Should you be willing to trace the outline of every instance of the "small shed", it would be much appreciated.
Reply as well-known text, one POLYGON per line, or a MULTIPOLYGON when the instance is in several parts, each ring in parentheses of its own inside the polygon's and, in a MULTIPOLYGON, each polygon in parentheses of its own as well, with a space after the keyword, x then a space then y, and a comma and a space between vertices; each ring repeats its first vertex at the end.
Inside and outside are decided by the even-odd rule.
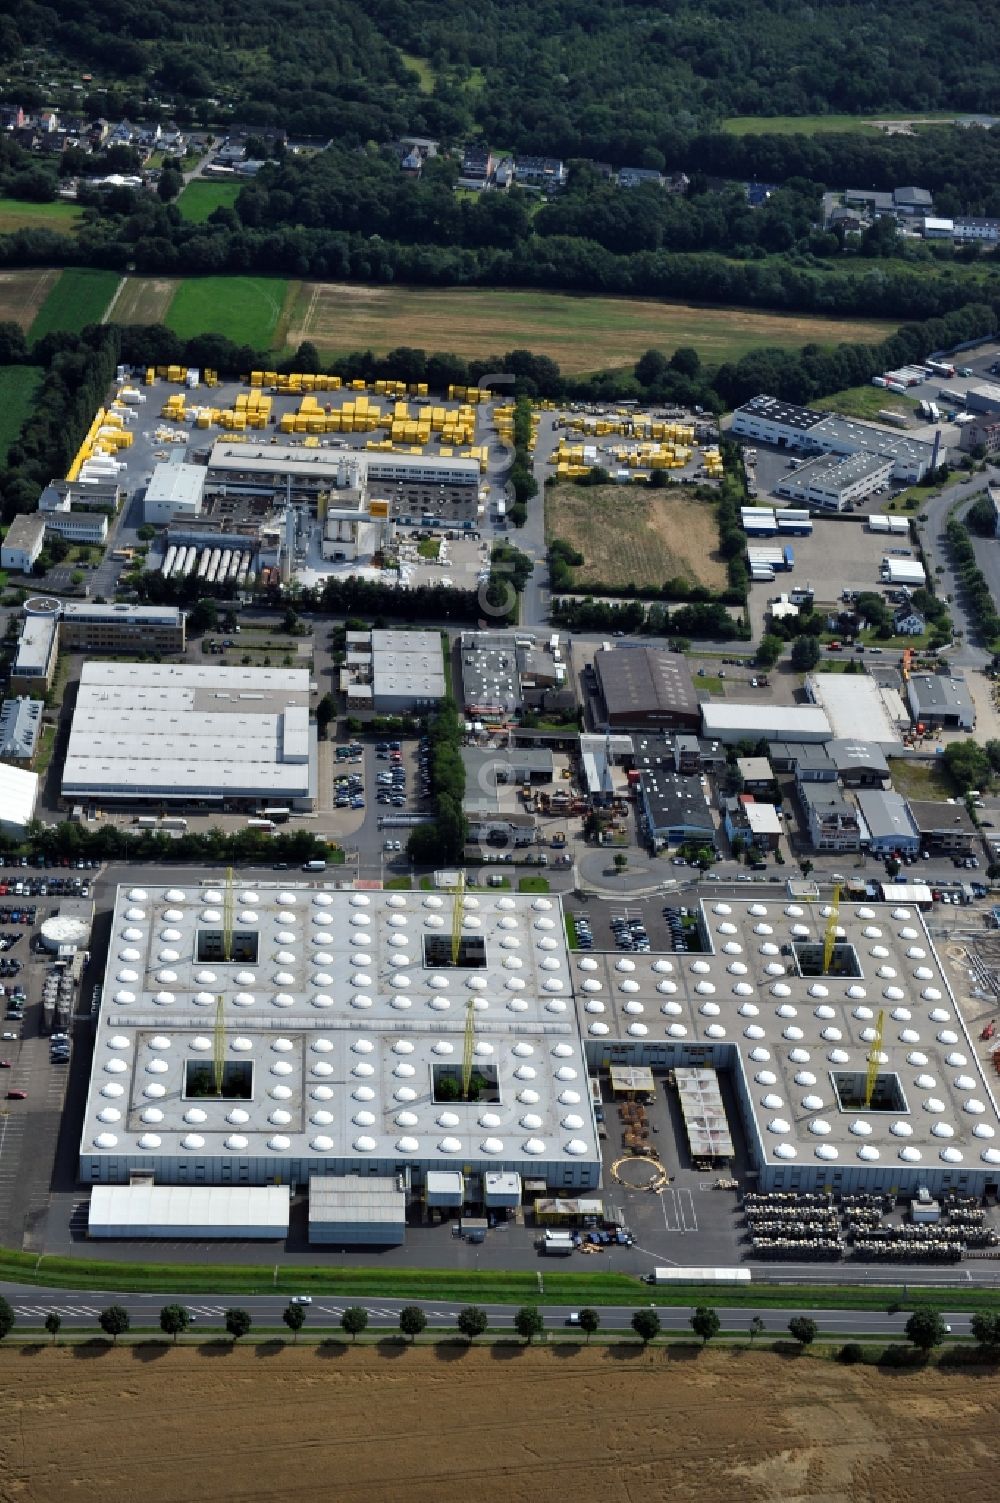
POLYGON ((425 1192, 425 1200, 428 1207, 459 1209, 463 1206, 465 1193, 464 1176, 460 1170, 429 1170, 426 1175, 425 1192))
POLYGON ((484 1203, 487 1207, 502 1209, 516 1209, 521 1203, 522 1193, 521 1176, 515 1171, 490 1171, 484 1175, 484 1203))
POLYGON ((655 1090, 655 1083, 652 1069, 647 1067, 623 1065, 612 1065, 610 1071, 611 1086, 614 1094, 652 1094, 655 1090))

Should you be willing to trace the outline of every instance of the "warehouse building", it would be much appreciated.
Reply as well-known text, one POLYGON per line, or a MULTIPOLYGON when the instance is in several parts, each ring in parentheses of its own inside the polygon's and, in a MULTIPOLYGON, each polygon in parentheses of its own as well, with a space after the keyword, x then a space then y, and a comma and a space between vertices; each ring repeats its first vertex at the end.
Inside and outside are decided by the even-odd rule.
POLYGON ((521 709, 523 702, 519 656, 522 651, 532 649, 536 642, 532 636, 510 631, 463 632, 460 640, 462 700, 466 715, 473 720, 509 720, 521 709))
POLYGON ((910 675, 907 682, 907 697, 913 722, 931 728, 974 730, 976 722, 975 705, 964 682, 941 674, 920 673, 910 675))
POLYGON ((812 703, 821 707, 829 720, 832 737, 841 740, 866 740, 880 747, 894 747, 900 745, 904 731, 909 725, 909 717, 898 692, 884 687, 869 675, 821 672, 808 675, 805 684, 806 694, 812 703))
POLYGON ((921 838, 905 798, 893 791, 862 790, 857 793, 857 804, 861 821, 861 844, 875 855, 915 855, 919 853, 921 838))
POLYGON ((62 797, 71 803, 86 799, 142 804, 201 805, 252 809, 277 802, 299 809, 311 809, 316 796, 317 760, 316 726, 310 719, 310 682, 307 670, 144 664, 140 675, 133 663, 84 663, 63 772, 62 797))
POLYGON ((873 424, 815 411, 765 395, 758 395, 734 412, 731 430, 735 435, 796 452, 853 456, 863 452, 891 463, 891 479, 908 483, 918 482, 932 469, 946 460, 948 452, 937 445, 914 439, 896 430, 884 429, 873 424))
POLYGON ((850 788, 881 788, 889 784, 890 770, 883 750, 869 739, 847 738, 835 738, 828 743, 826 748, 837 775, 843 786, 850 788))
POLYGON ((200 515, 208 471, 203 466, 181 463, 161 463, 156 465, 146 489, 143 505, 143 517, 146 524, 165 525, 173 520, 181 521, 200 515))
POLYGON ((45 518, 36 513, 15 516, 0 544, 0 569, 27 574, 31 572, 42 551, 45 533, 45 518))
POLYGON ((721 702, 706 703, 701 706, 703 736, 729 746, 744 741, 826 742, 832 733, 828 718, 823 709, 815 705, 742 704, 721 702))
MULTIPOLYGON (((539 1179, 559 1194, 598 1186, 600 1158, 583 1048, 572 1000, 565 932, 558 900, 545 897, 372 892, 236 884, 226 960, 226 891, 208 885, 118 889, 80 1148, 80 1177, 85 1183, 126 1185, 135 1173, 151 1173, 157 1185, 308 1186, 318 1177, 402 1178, 411 1196, 421 1196, 430 1171, 461 1171, 468 1200, 482 1202, 484 1174, 500 1171, 539 1179), (473 1085, 479 1099, 461 1098, 467 1005, 474 1003, 473 1085), (215 1074, 215 1025, 221 997, 225 1041, 220 1081, 215 1074), (458 965, 452 965, 452 904, 464 907, 458 965)), ((341 1186, 320 1186, 315 1227, 338 1227, 348 1220, 341 1186)), ((350 1213, 364 1225, 377 1219, 371 1202, 350 1213)))
POLYGON ((599 649, 594 656, 593 663, 600 699, 601 728, 610 730, 651 729, 697 732, 701 723, 701 708, 686 657, 666 650, 646 647, 599 649))
POLYGON ((893 469, 893 458, 876 453, 860 451, 845 457, 831 454, 811 460, 781 479, 774 489, 776 494, 829 511, 840 512, 864 499, 889 480, 893 469))
POLYGON ((409 630, 375 630, 369 633, 353 632, 348 634, 347 660, 340 676, 340 688, 346 693, 348 710, 372 710, 380 714, 399 714, 424 713, 438 705, 448 694, 440 633, 409 630))
MULTIPOLYGON (((307 449, 301 446, 276 444, 258 445, 219 438, 208 456, 206 484, 209 489, 222 488, 233 494, 281 496, 289 500, 311 500, 336 486, 338 474, 346 464, 343 451, 335 449, 307 449)), ((462 457, 352 451, 349 457, 358 474, 360 487, 369 494, 399 486, 457 486, 478 491, 480 472, 478 460, 462 457)))

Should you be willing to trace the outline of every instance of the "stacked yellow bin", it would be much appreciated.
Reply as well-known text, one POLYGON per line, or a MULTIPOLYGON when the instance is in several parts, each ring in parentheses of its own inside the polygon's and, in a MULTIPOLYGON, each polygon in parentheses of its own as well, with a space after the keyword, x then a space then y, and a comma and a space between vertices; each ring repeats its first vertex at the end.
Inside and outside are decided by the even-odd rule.
POLYGON ((161 411, 161 416, 169 421, 180 422, 185 421, 185 392, 171 393, 167 398, 161 411))

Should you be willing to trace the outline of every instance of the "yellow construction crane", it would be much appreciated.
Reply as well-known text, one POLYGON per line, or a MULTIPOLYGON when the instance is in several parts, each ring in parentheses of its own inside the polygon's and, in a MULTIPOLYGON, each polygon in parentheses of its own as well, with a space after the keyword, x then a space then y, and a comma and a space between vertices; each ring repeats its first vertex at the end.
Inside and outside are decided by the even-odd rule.
POLYGON ((824 936, 824 942, 822 974, 830 975, 830 967, 836 942, 839 923, 841 888, 838 883, 834 888, 824 936))
POLYGON ((453 890, 454 895, 453 902, 451 949, 451 956, 452 966, 457 965, 461 950, 462 932, 464 913, 464 898, 466 879, 464 868, 459 874, 458 879, 453 890))
POLYGON ((223 903, 222 958, 229 963, 233 958, 234 900, 233 883, 233 869, 230 865, 227 869, 223 903))
POLYGON ((475 1027, 475 1008, 474 999, 470 998, 467 1005, 465 1028, 462 1075, 462 1090, 464 1099, 469 1100, 474 1057, 475 1027))
POLYGON ((216 999, 216 1009, 213 1036, 213 1067, 215 1094, 221 1096, 224 1077, 226 1040, 226 1032, 223 995, 219 993, 216 999))
POLYGON ((875 1027, 875 1037, 867 1057, 867 1073, 864 1105, 866 1109, 870 1108, 877 1080, 881 1059, 884 1029, 884 1009, 880 1009, 877 1016, 875 1027))

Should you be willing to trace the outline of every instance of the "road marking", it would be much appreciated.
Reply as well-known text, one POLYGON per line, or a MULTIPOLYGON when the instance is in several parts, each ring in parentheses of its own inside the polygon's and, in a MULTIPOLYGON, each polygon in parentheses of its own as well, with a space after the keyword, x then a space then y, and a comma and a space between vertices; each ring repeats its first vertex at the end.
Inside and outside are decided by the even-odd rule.
POLYGON ((697 1233, 698 1228, 692 1193, 690 1189, 682 1188, 676 1192, 681 1220, 681 1231, 686 1232, 692 1232, 697 1233))

